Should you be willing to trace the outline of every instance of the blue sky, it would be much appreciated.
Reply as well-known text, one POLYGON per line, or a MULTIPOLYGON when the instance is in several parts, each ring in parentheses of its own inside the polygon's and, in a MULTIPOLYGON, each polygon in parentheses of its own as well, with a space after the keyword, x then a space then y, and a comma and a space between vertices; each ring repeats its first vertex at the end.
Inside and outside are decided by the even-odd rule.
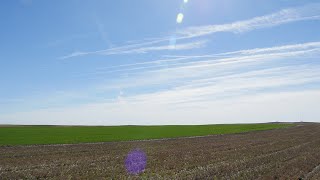
POLYGON ((131 1, 127 0, 67 1, 14 0, 2 3, 0 14, 0 40, 0 124, 64 124, 87 125, 160 124, 202 124, 283 121, 320 121, 319 102, 320 96, 320 3, 315 0, 290 1, 286 0, 223 0, 143 0, 131 1), (183 14, 183 18, 177 19, 179 13, 183 14))

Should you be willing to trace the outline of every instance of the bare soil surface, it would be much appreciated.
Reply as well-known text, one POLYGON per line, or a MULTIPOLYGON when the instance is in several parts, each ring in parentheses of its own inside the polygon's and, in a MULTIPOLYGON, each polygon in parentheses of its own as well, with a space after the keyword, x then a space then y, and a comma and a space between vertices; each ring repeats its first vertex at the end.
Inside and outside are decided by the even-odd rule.
POLYGON ((236 134, 218 135, 203 137, 160 140, 149 141, 115 142, 91 144, 61 145, 23 146, 0 147, 0 179, 300 179, 320 179, 320 124, 310 123, 303 123, 296 126, 287 128, 236 134), (128 153, 136 148, 145 152, 147 156, 147 165, 145 171, 137 175, 131 175, 126 172, 125 159, 128 153))

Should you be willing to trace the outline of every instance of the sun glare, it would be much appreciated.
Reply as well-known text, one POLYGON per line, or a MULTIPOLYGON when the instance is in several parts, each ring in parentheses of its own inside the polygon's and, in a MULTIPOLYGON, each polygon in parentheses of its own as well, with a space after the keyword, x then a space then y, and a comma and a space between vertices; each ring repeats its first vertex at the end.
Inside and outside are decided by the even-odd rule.
POLYGON ((176 18, 177 23, 180 23, 178 24, 182 23, 184 16, 182 13, 179 13, 177 16, 177 20, 176 18))

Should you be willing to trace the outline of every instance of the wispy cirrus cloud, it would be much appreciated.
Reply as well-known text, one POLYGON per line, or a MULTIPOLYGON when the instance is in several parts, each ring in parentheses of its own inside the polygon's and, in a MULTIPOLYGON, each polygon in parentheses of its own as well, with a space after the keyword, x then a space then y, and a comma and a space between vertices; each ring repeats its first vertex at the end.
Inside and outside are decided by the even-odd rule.
POLYGON ((214 60, 218 61, 219 59, 225 61, 233 61, 234 57, 236 60, 240 60, 242 57, 251 56, 259 57, 260 56, 267 56, 270 58, 274 57, 291 56, 307 55, 311 55, 315 53, 319 53, 320 49, 320 42, 315 41, 317 42, 311 42, 295 44, 284 45, 280 46, 276 46, 265 48, 258 48, 241 50, 222 53, 215 54, 199 55, 166 55, 163 57, 170 58, 174 58, 178 61, 189 59, 200 59, 199 63, 200 61, 201 63, 201 59, 212 59, 209 61, 214 61, 214 60))
MULTIPOLYGON (((138 71, 129 76, 112 80, 98 85, 89 92, 77 93, 77 97, 72 93, 72 99, 76 98, 77 102, 82 98, 90 100, 65 107, 56 107, 40 108, 32 111, 11 113, 1 115, 2 123, 14 122, 18 124, 32 120, 36 124, 45 124, 43 118, 53 124, 84 124, 107 125, 140 124, 147 124, 151 118, 151 124, 194 124, 240 122, 262 122, 279 120, 284 121, 295 121, 297 116, 294 112, 307 114, 304 120, 317 121, 314 117, 320 117, 317 109, 320 84, 320 63, 309 63, 309 59, 315 61, 320 54, 320 42, 306 42, 308 43, 293 44, 255 49, 249 49, 223 53, 231 56, 227 57, 214 55, 185 56, 172 59, 161 59, 153 63, 149 62, 123 65, 114 67, 115 71, 123 69, 126 74, 131 68, 148 68, 143 71, 138 71), (99 102, 93 102, 96 94, 108 94, 115 91, 120 91, 119 95, 109 99, 99 96, 99 102), (134 89, 143 89, 144 91, 126 94, 134 89), (162 63, 168 64, 168 66, 158 66, 162 63), (263 116, 268 112, 273 115, 263 116), (153 88, 156 86, 161 88, 153 88)), ((73 101, 66 97, 66 101, 73 101)), ((47 100, 51 98, 40 98, 47 100)), ((38 102, 33 100, 28 102, 38 102)))
POLYGON ((93 103, 64 108, 55 108, 41 109, 25 112, 20 112, 9 114, 1 114, 2 123, 15 124, 42 124, 65 125, 138 125, 191 124, 198 124, 241 123, 245 122, 250 123, 278 121, 286 122, 299 121, 304 121, 319 122, 318 118, 320 114, 317 107, 319 106, 320 90, 289 91, 261 93, 234 97, 228 99, 209 101, 189 101, 172 104, 160 103, 156 103, 153 101, 132 101, 124 100, 120 102, 93 103))
MULTIPOLYGON (((276 46, 264 48, 258 48, 235 51, 216 54, 200 55, 194 55, 186 56, 188 55, 172 56, 164 56, 166 59, 128 64, 124 64, 117 66, 110 67, 100 68, 94 73, 100 74, 117 72, 121 72, 128 73, 128 72, 144 70, 143 74, 148 72, 148 71, 164 73, 163 71, 169 72, 167 71, 179 72, 179 70, 188 69, 193 69, 212 68, 222 66, 229 66, 237 64, 240 66, 242 66, 248 63, 257 63, 262 62, 268 60, 285 58, 294 57, 301 57, 314 56, 320 53, 320 42, 308 42, 306 43, 292 44, 280 46, 276 46)), ((185 75, 194 75, 188 73, 185 75)))
POLYGON ((319 112, 317 108, 319 104, 318 100, 320 96, 319 88, 313 89, 293 90, 283 89, 283 87, 298 86, 302 86, 309 83, 315 83, 320 82, 320 66, 300 65, 298 66, 289 66, 277 68, 270 68, 242 73, 236 73, 232 75, 221 75, 211 78, 189 81, 188 85, 180 86, 167 90, 130 96, 119 97, 115 99, 103 102, 89 103, 61 108, 44 108, 31 111, 2 114, 0 119, 5 120, 2 123, 26 124, 26 121, 31 120, 35 124, 63 124, 67 125, 74 124, 108 125, 167 124, 203 124, 220 123, 251 122, 264 122, 280 120, 283 121, 318 121, 319 112), (272 112, 270 116, 265 113, 272 112), (269 91, 264 91, 267 89, 272 89, 269 91))
POLYGON ((194 49, 204 47, 207 42, 208 41, 202 40, 198 41, 196 41, 188 43, 182 43, 174 45, 170 45, 150 46, 146 46, 138 47, 142 44, 147 44, 145 43, 137 44, 119 48, 112 48, 104 50, 95 51, 81 52, 74 52, 68 55, 61 57, 60 58, 60 59, 64 59, 88 55, 92 55, 96 54, 101 55, 130 54, 135 53, 139 54, 154 51, 166 51, 164 50, 173 51, 183 50, 194 49))
MULTIPOLYGON (((235 33, 246 32, 258 29, 266 28, 296 22, 303 21, 316 20, 320 20, 320 3, 311 3, 303 6, 292 8, 283 9, 277 12, 262 16, 255 17, 247 20, 238 21, 230 23, 214 25, 198 26, 181 29, 176 32, 176 36, 175 41, 180 40, 188 41, 194 38, 205 36, 216 33, 223 32, 228 32, 235 33)), ((171 37, 165 37, 161 38, 154 38, 150 40, 145 40, 141 42, 138 42, 127 45, 110 48, 102 50, 92 51, 77 51, 59 58, 64 59, 88 55, 112 55, 129 54, 144 53, 156 51, 177 50, 185 50, 204 47, 206 41, 187 42, 173 46, 168 43, 171 39, 171 37)))
POLYGON ((316 3, 312 4, 309 4, 301 7, 284 9, 274 13, 263 16, 261 16, 250 19, 226 24, 216 25, 201 26, 191 27, 178 31, 179 35, 185 38, 191 38, 198 37, 220 32, 228 32, 237 33, 250 31, 263 28, 276 26, 289 23, 301 21, 314 20, 320 20, 320 3, 316 3))
MULTIPOLYGON (((184 56, 180 58, 165 60, 161 59, 157 61, 137 63, 133 64, 124 64, 120 66, 114 66, 113 69, 99 69, 91 74, 85 74, 82 76, 102 76, 115 71, 119 74, 131 74, 128 76, 109 81, 107 85, 101 84, 98 89, 102 91, 115 89, 148 88, 155 86, 170 86, 175 89, 179 89, 187 87, 208 86, 211 84, 218 84, 217 82, 224 82, 230 79, 242 78, 243 79, 249 78, 254 81, 245 83, 242 80, 241 83, 234 83, 241 88, 241 84, 255 84, 255 82, 262 82, 267 79, 252 78, 258 76, 264 76, 269 77, 278 76, 278 79, 283 78, 287 75, 287 79, 277 81, 273 79, 276 83, 281 81, 290 84, 306 82, 313 80, 318 81, 319 72, 320 72, 319 66, 315 65, 312 66, 308 64, 308 58, 314 58, 320 55, 320 42, 310 42, 306 43, 286 45, 255 49, 244 50, 229 52, 225 53, 233 55, 230 57, 219 57, 214 55, 192 56, 184 56), (271 64, 276 62, 281 65, 278 67, 271 64), (307 78, 298 82, 299 77, 307 78), (246 68, 246 72, 241 72, 242 68, 246 68), (285 61, 284 65, 280 64, 285 61), (288 78, 293 77, 292 80, 288 78)), ((223 89, 221 85, 215 89, 223 89)), ((179 92, 178 94, 183 94, 179 92)))

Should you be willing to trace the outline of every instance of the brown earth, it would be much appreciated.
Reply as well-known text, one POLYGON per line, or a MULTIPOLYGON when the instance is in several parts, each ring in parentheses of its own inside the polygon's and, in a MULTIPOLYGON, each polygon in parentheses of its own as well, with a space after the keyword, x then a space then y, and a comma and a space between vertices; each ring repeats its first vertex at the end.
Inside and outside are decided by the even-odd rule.
POLYGON ((210 136, 204 137, 148 141, 122 142, 116 142, 92 144, 28 146, 0 147, 0 179, 300 179, 320 179, 320 124, 310 124, 304 123, 290 128, 235 134, 210 136), (147 156, 147 166, 144 172, 137 176, 127 174, 124 164, 127 153, 136 148, 144 151, 147 156))

